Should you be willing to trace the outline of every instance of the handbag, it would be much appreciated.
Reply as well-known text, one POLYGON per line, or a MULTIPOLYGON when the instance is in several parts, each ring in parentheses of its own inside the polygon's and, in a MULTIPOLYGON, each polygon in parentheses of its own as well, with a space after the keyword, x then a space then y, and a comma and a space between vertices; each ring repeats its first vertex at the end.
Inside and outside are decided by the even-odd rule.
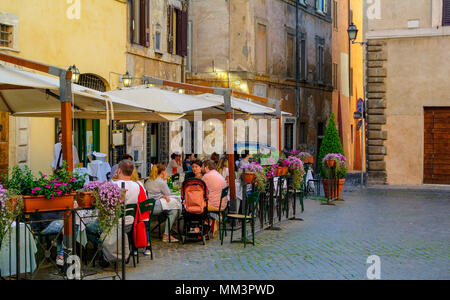
POLYGON ((133 239, 134 245, 136 249, 141 248, 145 248, 147 245, 147 236, 146 227, 144 221, 142 221, 139 203, 137 203, 136 214, 133 226, 133 239))

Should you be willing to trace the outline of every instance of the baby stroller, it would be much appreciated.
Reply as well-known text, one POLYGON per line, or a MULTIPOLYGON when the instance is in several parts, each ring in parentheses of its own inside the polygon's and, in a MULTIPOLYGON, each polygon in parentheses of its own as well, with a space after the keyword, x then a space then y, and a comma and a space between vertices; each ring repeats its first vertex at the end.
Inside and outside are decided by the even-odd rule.
POLYGON ((209 220, 208 215, 208 193, 206 185, 203 180, 196 178, 190 178, 182 183, 181 195, 183 200, 183 217, 184 221, 182 239, 183 245, 187 239, 203 240, 202 241, 205 246, 205 235, 209 233, 210 225, 205 223, 209 220))

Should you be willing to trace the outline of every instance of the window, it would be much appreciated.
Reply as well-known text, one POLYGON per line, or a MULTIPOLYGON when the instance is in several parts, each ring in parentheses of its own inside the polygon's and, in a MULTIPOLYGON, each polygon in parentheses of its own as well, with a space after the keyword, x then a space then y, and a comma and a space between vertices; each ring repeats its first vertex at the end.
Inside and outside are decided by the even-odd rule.
POLYGON ((291 78, 295 77, 295 51, 295 36, 292 34, 288 33, 287 36, 287 45, 286 43, 287 51, 287 77, 291 78))
POLYGON ((316 80, 320 83, 324 83, 325 81, 325 57, 324 46, 325 42, 323 38, 316 37, 316 80))
POLYGON ((450 26, 450 0, 443 0, 443 26, 450 26))
POLYGON ((307 139, 306 124, 305 122, 301 122, 300 125, 300 138, 299 140, 300 144, 305 144, 307 143, 307 139))
POLYGON ((13 26, 4 24, 0 24, 0 47, 3 47, 12 48, 12 40, 13 26))
POLYGON ((308 72, 307 71, 307 65, 306 38, 306 34, 302 33, 301 35, 300 42, 300 54, 301 58, 300 67, 300 75, 302 80, 306 81, 307 79, 308 72))
POLYGON ((316 11, 322 14, 327 14, 327 4, 328 0, 316 0, 316 11))
POLYGON ((333 75, 333 89, 336 90, 338 89, 338 65, 337 63, 333 63, 333 71, 332 69, 333 75))
POLYGON ((0 11, 0 50, 5 48, 8 50, 18 51, 18 45, 16 36, 18 32, 18 16, 10 13, 0 11))
POLYGON ((265 74, 266 73, 267 61, 267 37, 266 26, 262 24, 258 24, 257 27, 256 49, 256 72, 259 73, 265 74))
POLYGON ((187 50, 188 28, 188 15, 187 11, 180 10, 172 6, 168 6, 167 18, 168 26, 167 24, 168 32, 168 53, 174 54, 182 56, 187 56, 187 50))
POLYGON ((189 21, 188 24, 188 29, 187 48, 187 52, 186 68, 186 72, 192 72, 192 44, 193 30, 193 26, 192 21, 189 21))
POLYGON ((92 74, 80 74, 79 80, 77 84, 79 85, 102 92, 106 92, 106 86, 104 82, 97 76, 92 74))
POLYGON ((257 96, 266 98, 267 96, 267 85, 258 83, 255 83, 254 86, 254 95, 257 96))
POLYGON ((131 8, 131 42, 142 46, 149 47, 150 43, 149 14, 149 0, 132 0, 130 8, 131 8))
POLYGON ((338 28, 338 5, 337 0, 333 0, 333 27, 337 32, 338 28))

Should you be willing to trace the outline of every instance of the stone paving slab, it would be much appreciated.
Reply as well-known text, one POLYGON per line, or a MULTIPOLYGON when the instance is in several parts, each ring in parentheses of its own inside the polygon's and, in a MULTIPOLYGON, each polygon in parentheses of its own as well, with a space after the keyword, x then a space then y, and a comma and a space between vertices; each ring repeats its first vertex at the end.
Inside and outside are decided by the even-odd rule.
POLYGON ((256 234, 256 246, 249 245, 244 249, 243 244, 229 244, 229 235, 222 247, 218 239, 209 241, 205 247, 201 243, 175 244, 163 243, 154 238, 154 260, 141 256, 141 263, 135 268, 131 267, 127 268, 127 279, 179 279, 183 280, 224 279, 244 280, 267 279, 366 279, 367 264, 366 260, 369 255, 378 255, 381 260, 381 279, 450 279, 450 193, 445 191, 393 189, 368 188, 362 191, 355 189, 344 194, 345 202, 336 203, 336 206, 322 206, 319 201, 305 200, 305 213, 296 215, 306 221, 285 221, 280 224, 281 231, 262 231, 256 234))

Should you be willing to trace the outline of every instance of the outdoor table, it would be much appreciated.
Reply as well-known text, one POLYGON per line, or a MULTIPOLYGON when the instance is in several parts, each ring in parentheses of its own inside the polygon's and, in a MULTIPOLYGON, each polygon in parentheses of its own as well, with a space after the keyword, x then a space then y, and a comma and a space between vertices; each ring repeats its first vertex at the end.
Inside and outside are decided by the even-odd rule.
POLYGON ((93 177, 96 177, 98 181, 104 181, 108 180, 107 175, 111 170, 109 163, 97 160, 93 161, 87 165, 88 174, 93 177))
MULTIPOLYGON (((0 251, 0 275, 3 277, 16 275, 17 268, 16 261, 17 256, 16 243, 17 229, 16 222, 13 221, 10 232, 7 232, 2 243, 0 251)), ((20 248, 20 273, 32 273, 36 270, 37 266, 35 258, 35 254, 37 253, 37 247, 30 226, 20 222, 20 245, 25 245, 20 248)))
MULTIPOLYGON (((75 168, 73 172, 73 173, 81 176, 85 174, 88 174, 89 176, 88 169, 84 167, 81 168, 75 168)), ((85 177, 85 181, 84 185, 88 184, 90 181, 88 176, 85 177)))

